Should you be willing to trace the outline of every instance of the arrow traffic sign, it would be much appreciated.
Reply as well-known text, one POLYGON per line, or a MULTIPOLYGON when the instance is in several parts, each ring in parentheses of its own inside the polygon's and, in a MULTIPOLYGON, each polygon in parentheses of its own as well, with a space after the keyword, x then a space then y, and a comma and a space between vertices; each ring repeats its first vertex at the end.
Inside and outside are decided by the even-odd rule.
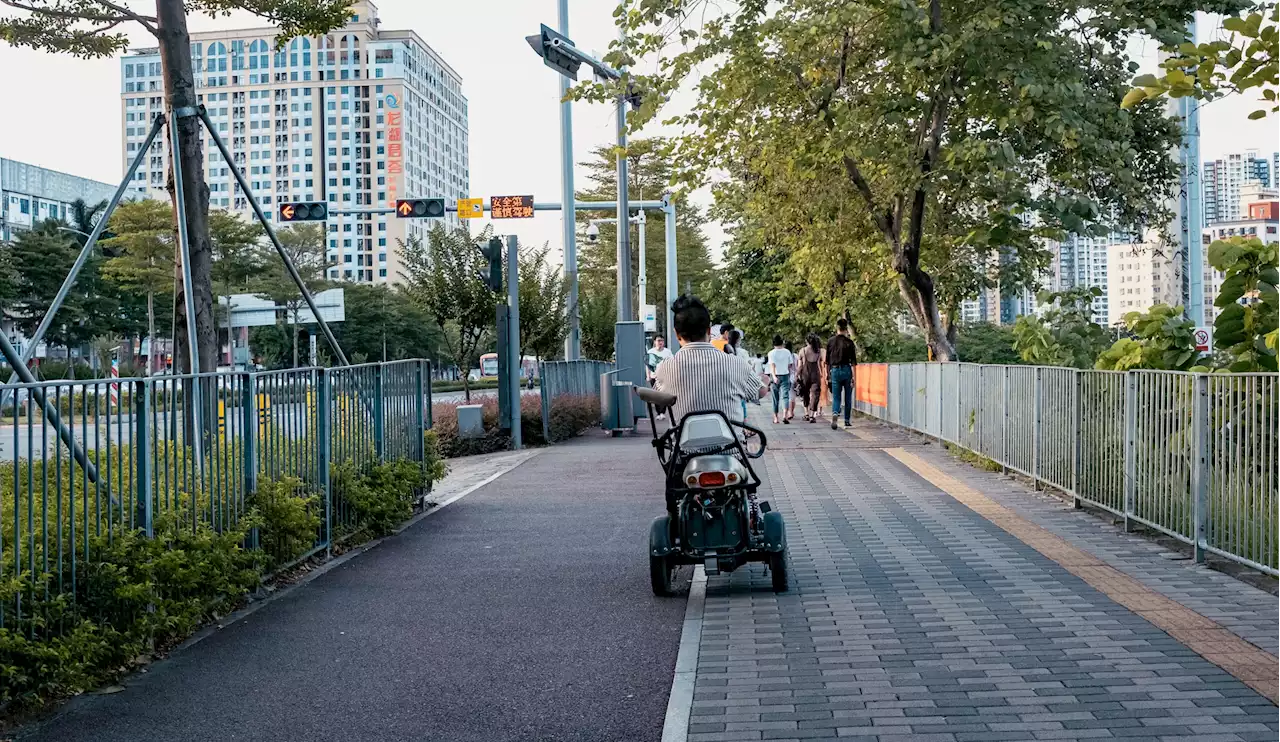
POLYGON ((441 218, 445 216, 446 209, 443 199, 397 199, 395 203, 395 210, 397 218, 441 218))

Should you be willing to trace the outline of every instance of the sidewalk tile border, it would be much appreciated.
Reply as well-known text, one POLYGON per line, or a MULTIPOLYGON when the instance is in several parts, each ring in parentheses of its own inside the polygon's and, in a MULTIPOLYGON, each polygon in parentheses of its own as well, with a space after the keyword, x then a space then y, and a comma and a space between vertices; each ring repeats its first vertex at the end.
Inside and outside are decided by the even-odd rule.
POLYGON ((707 582, 707 578, 703 567, 699 565, 694 568, 671 689, 662 734, 662 742, 687 742, 695 686, 704 616, 707 582))

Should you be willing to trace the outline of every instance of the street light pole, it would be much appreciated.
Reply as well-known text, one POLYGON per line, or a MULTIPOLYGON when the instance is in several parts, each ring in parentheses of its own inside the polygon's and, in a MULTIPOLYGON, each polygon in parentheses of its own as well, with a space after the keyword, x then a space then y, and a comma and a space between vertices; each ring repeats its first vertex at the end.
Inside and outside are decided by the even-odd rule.
POLYGON ((629 322, 633 320, 631 296, 630 244, 629 239, 628 176, 626 118, 627 99, 624 93, 619 95, 617 103, 617 182, 617 259, 618 263, 617 280, 617 322, 629 322))
MULTIPOLYGON (((567 316, 568 322, 568 332, 565 342, 565 356, 567 360, 577 360, 581 354, 578 272, 576 249, 576 221, 574 175, 573 169, 572 104, 567 98, 570 82, 566 76, 558 75, 561 100, 560 121, 562 165, 562 204, 566 205, 562 215, 563 219, 564 271, 568 286, 567 316)), ((568 0, 558 0, 558 32, 566 37, 569 33, 568 12, 568 0)))

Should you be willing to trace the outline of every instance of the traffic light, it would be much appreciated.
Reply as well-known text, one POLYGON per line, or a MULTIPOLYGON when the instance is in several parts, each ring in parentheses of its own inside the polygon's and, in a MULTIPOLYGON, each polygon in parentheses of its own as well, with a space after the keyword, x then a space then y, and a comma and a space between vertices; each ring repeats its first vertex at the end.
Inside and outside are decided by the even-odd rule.
POLYGON ((281 222, 308 221, 322 221, 326 219, 328 214, 327 204, 323 202, 290 202, 279 204, 279 217, 281 222))
POLYGON ((480 247, 482 254, 488 261, 488 269, 486 274, 481 277, 486 286, 495 292, 501 293, 503 289, 503 263, 502 259, 503 247, 502 238, 494 236, 489 239, 488 244, 480 247))
POLYGON ((396 216, 400 218, 441 218, 445 216, 445 204, 444 199, 432 198, 434 199, 401 199, 396 201, 396 216))

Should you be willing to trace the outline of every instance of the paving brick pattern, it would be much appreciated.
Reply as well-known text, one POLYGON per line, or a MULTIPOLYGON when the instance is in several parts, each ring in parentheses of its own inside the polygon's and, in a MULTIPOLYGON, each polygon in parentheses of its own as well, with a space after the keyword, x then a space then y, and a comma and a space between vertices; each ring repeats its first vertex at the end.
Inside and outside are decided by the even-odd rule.
POLYGON ((915 453, 999 503, 1038 525, 1049 530, 1158 592, 1207 617, 1258 647, 1274 655, 1280 654, 1280 598, 1227 575, 1204 566, 1149 540, 1126 536, 1120 527, 1094 513, 1076 509, 1058 497, 1035 491, 1014 479, 968 466, 956 466, 950 456, 935 445, 912 449, 915 453))
POLYGON ((775 596, 761 567, 709 579, 688 740, 694 742, 783 739, 965 741, 1120 738, 1140 740, 1274 740, 1278 737, 1277 707, 1236 679, 928 483, 879 450, 836 445, 846 434, 804 424, 770 428, 772 450, 763 461, 768 499, 788 518, 793 590, 775 596))

